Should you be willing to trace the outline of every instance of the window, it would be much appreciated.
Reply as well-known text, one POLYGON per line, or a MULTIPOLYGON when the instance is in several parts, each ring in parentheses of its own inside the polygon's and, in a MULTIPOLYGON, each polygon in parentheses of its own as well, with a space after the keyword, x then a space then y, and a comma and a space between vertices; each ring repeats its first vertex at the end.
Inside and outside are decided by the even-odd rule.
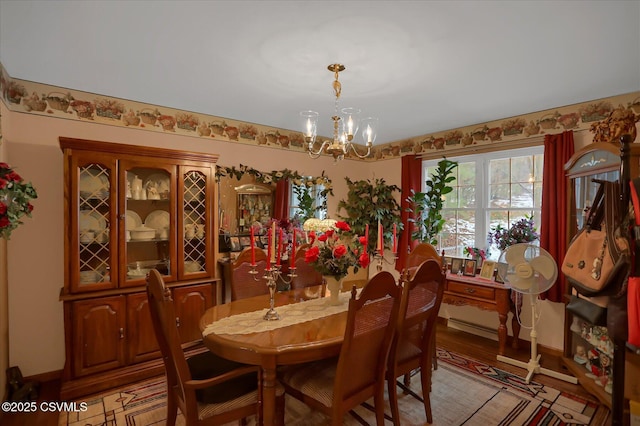
MULTIPOLYGON (((458 162, 458 166, 454 171, 453 191, 446 195, 442 215, 446 221, 442 233, 438 234, 439 246, 449 256, 463 256, 464 247, 470 246, 489 250, 489 258, 498 260, 500 252, 497 247, 489 247, 488 232, 499 224, 505 227, 526 216, 532 216, 537 229, 540 229, 542 190, 543 146, 455 157, 450 159, 458 162)), ((423 161, 423 177, 429 181, 440 159, 423 161)), ((426 184, 423 183, 422 192, 427 190, 426 184)))
POLYGON ((326 197, 322 193, 324 189, 324 185, 318 184, 314 184, 308 187, 304 184, 298 185, 292 183, 290 186, 290 192, 289 196, 290 202, 290 213, 289 217, 293 218, 297 216, 303 221, 311 217, 322 219, 327 218, 326 197))

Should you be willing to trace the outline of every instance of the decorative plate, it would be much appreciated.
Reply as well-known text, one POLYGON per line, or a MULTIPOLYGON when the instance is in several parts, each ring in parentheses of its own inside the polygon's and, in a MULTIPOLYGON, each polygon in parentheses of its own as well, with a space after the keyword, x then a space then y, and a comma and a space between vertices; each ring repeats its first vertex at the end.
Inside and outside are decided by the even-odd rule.
POLYGON ((142 221, 139 215, 135 212, 130 210, 126 210, 125 225, 125 229, 127 230, 131 230, 139 227, 142 226, 142 221))
POLYGON ((81 231, 88 230, 101 231, 106 229, 106 221, 104 217, 97 212, 91 211, 81 210, 79 218, 79 226, 81 231))
POLYGON ((109 181, 107 176, 97 170, 89 169, 85 169, 80 172, 79 189, 82 194, 87 196, 87 198, 91 197, 105 199, 108 195, 109 187, 109 181))
POLYGON ((155 210, 150 213, 146 218, 144 224, 146 226, 152 228, 156 230, 161 230, 169 227, 170 223, 170 215, 167 211, 161 210, 155 210))

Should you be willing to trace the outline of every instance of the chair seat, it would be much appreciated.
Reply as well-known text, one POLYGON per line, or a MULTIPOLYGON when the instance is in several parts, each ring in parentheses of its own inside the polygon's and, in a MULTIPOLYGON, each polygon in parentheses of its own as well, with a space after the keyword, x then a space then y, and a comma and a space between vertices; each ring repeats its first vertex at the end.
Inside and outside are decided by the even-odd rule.
POLYGON ((422 353, 422 349, 411 342, 404 341, 399 344, 399 346, 397 355, 397 359, 399 364, 407 360, 418 358, 422 353))
MULTIPOLYGON (((258 385, 255 373, 250 373, 243 376, 228 380, 223 383, 203 389, 196 390, 196 398, 198 402, 208 404, 222 403, 236 398, 256 390, 258 385)), ((203 352, 187 359, 187 363, 193 380, 202 380, 223 374, 245 366, 244 364, 238 363, 218 356, 210 352, 203 352)))
POLYGON ((326 407, 331 408, 333 397, 333 387, 335 380, 337 362, 337 358, 330 358, 332 359, 323 360, 300 365, 294 365, 283 369, 279 378, 282 383, 297 390, 303 394, 312 398, 326 407))
MULTIPOLYGON (((205 403, 199 402, 197 403, 198 409, 198 418, 201 420, 208 418, 215 415, 219 415, 248 405, 258 403, 258 390, 253 390, 255 391, 240 395, 226 401, 215 403, 205 403)), ((276 398, 284 398, 284 388, 280 383, 276 383, 276 398)), ((253 377, 255 383, 255 374, 253 377)))

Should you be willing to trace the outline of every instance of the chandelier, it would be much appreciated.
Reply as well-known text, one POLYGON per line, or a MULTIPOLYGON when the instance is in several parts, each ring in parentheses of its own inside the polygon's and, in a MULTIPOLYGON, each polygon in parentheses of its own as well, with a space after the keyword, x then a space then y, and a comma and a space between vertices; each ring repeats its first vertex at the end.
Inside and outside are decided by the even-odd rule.
POLYGON ((331 118, 333 122, 333 139, 323 141, 321 145, 316 148, 317 125, 319 113, 314 111, 302 111, 300 115, 301 125, 309 155, 314 159, 319 157, 324 152, 332 155, 335 161, 342 160, 351 150, 358 158, 367 158, 371 152, 371 148, 376 137, 378 122, 377 118, 370 117, 360 120, 359 116, 362 110, 350 107, 341 109, 342 116, 339 115, 339 100, 341 93, 341 84, 339 80, 339 73, 345 69, 344 65, 335 63, 328 66, 328 70, 334 73, 334 80, 332 84, 335 97, 335 107, 334 114, 331 118), (365 153, 361 153, 352 142, 360 127, 362 139, 367 149, 365 153))

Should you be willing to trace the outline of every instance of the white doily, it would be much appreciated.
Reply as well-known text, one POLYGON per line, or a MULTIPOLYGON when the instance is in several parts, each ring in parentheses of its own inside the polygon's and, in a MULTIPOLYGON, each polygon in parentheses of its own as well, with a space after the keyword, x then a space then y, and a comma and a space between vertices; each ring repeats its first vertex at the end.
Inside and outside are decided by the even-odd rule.
MULTIPOLYGON (((272 330, 328 316, 348 310, 348 301, 351 296, 351 292, 343 292, 338 296, 343 303, 336 305, 328 305, 328 298, 319 298, 297 303, 280 306, 275 308, 280 317, 280 320, 269 321, 262 319, 269 308, 267 308, 257 311, 249 312, 226 317, 207 325, 202 334, 205 336, 212 333, 221 334, 247 334, 272 330)), ((268 298, 265 299, 268 304, 268 298)))

